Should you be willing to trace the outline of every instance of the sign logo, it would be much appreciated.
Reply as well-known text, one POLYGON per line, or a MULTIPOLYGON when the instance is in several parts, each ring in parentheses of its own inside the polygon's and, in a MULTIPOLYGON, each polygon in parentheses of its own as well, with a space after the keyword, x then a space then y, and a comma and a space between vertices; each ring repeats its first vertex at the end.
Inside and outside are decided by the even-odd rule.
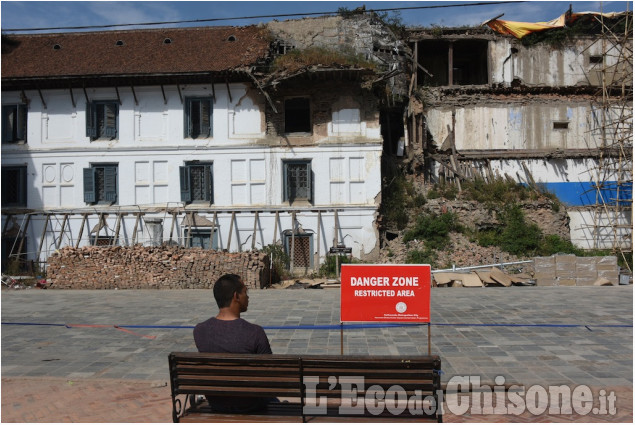
POLYGON ((396 311, 400 313, 402 313, 406 312, 407 308, 407 305, 403 302, 398 302, 396 306, 396 311))
POLYGON ((388 265, 344 264, 341 269, 341 322, 407 322, 428 323, 430 319, 430 295, 431 269, 429 265, 388 265))

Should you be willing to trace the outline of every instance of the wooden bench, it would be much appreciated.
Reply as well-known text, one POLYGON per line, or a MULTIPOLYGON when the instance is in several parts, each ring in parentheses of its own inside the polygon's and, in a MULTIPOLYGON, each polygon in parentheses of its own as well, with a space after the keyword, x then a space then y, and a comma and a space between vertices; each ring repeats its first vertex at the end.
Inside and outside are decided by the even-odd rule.
POLYGON ((265 355, 176 352, 169 355, 171 390, 174 422, 311 422, 341 420, 386 421, 391 422, 397 420, 442 422, 441 409, 436 408, 443 399, 439 397, 441 364, 439 356, 407 356, 265 355), (191 403, 194 395, 279 398, 277 402, 269 403, 266 409, 257 412, 234 414, 213 412, 207 402, 191 403))

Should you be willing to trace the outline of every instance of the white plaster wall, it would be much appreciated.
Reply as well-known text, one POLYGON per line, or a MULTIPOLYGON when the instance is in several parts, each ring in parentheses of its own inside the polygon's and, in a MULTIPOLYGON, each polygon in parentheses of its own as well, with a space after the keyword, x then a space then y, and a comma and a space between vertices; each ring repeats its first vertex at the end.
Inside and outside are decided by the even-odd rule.
POLYGON ((570 221, 570 231, 572 244, 584 249, 612 249, 617 246, 623 249, 628 250, 632 248, 633 226, 631 211, 623 211, 617 215, 614 211, 597 211, 590 209, 580 209, 568 210, 570 221))
MULTIPOLYGON (((533 103, 526 105, 517 104, 505 105, 476 105, 455 109, 455 141, 457 150, 472 150, 557 149, 586 149, 596 147, 598 143, 590 132, 593 127, 590 104, 543 104, 533 103), (568 129, 554 129, 554 122, 568 122, 568 129)), ((430 109, 426 113, 427 122, 433 139, 437 146, 441 146, 452 130, 452 109, 447 107, 430 109)))
MULTIPOLYGON (((597 38, 582 38, 562 48, 555 48, 545 43, 538 44, 530 47, 526 47, 512 39, 497 39, 490 42, 490 72, 493 84, 502 84, 508 87, 514 79, 520 79, 525 85, 534 86, 550 86, 554 87, 584 85, 600 85, 601 81, 599 72, 603 66, 589 62, 589 56, 602 55, 603 49, 602 42, 597 38), (519 51, 509 58, 512 47, 519 51)), ((610 67, 615 65, 619 59, 618 48, 609 42, 606 47, 607 52, 605 66, 610 67)))
MULTIPOLYGON (((137 106, 131 88, 121 88, 117 140, 92 141, 85 135, 86 99, 82 90, 73 90, 74 108, 69 90, 46 90, 42 92, 46 105, 45 109, 37 92, 26 92, 30 100, 27 132, 28 145, 2 145, 2 165, 27 165, 27 192, 28 208, 54 213, 42 244, 42 260, 59 247, 76 243, 82 216, 72 215, 60 240, 62 214, 69 211, 94 212, 102 210, 103 206, 87 205, 83 199, 83 169, 95 164, 118 164, 118 203, 109 208, 108 227, 102 234, 114 233, 117 209, 130 210, 151 206, 181 206, 180 197, 179 166, 194 160, 213 163, 214 204, 208 207, 219 211, 218 224, 221 246, 226 248, 232 211, 244 211, 233 232, 230 250, 250 249, 254 223, 253 210, 282 210, 277 232, 279 241, 284 230, 291 228, 290 207, 283 199, 283 159, 310 159, 313 176, 313 203, 293 206, 303 230, 317 234, 317 213, 311 209, 323 209, 319 257, 324 256, 333 243, 335 225, 332 207, 339 208, 340 241, 352 247, 355 256, 369 253, 378 244, 375 226, 376 198, 381 189, 380 167, 382 147, 378 124, 368 130, 364 121, 359 123, 360 135, 346 126, 345 137, 329 136, 323 145, 300 147, 270 147, 260 142, 265 138, 261 99, 247 97, 247 84, 230 84, 231 99, 224 83, 213 88, 204 85, 181 86, 181 97, 216 95, 213 116, 213 137, 194 140, 183 138, 183 107, 176 86, 164 86, 166 103, 159 87, 135 87, 137 106), (368 143, 360 144, 359 137, 365 137, 368 143), (355 143, 347 143, 351 136, 355 136, 355 143)), ((259 220, 256 247, 272 244, 274 237, 274 213, 262 213, 259 220)), ((28 258, 35 258, 44 226, 44 216, 34 216, 28 230, 28 258)), ((117 100, 114 89, 86 89, 89 100, 117 100)), ((127 243, 131 243, 135 217, 130 215, 122 220, 120 238, 127 243)), ((97 223, 97 215, 90 215, 79 246, 88 244, 90 231, 97 223)), ((146 225, 137 230, 137 241, 149 243, 152 233, 146 225)), ((163 240, 168 241, 170 229, 165 223, 166 213, 145 216, 164 221, 163 240)), ((18 93, 2 93, 2 103, 20 102, 18 93)), ((184 235, 179 220, 174 236, 184 235)))

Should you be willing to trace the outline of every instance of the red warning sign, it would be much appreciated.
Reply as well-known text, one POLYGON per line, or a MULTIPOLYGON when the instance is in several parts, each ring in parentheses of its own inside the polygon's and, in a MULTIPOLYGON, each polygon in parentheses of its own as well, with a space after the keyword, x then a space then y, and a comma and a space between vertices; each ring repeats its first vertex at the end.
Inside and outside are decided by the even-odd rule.
POLYGON ((430 265, 391 265, 344 264, 341 268, 341 322, 417 322, 426 323, 430 322, 430 303, 431 269, 430 265))

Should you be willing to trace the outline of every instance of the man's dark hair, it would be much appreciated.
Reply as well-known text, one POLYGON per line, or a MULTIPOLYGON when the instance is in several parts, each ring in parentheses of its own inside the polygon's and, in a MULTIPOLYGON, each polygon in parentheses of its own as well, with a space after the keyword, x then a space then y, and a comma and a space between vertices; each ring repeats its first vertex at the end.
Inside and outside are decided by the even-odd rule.
POLYGON ((222 276, 215 282, 213 290, 214 297, 219 308, 229 307, 232 299, 235 293, 240 293, 244 286, 241 277, 235 274, 226 274, 222 276))

